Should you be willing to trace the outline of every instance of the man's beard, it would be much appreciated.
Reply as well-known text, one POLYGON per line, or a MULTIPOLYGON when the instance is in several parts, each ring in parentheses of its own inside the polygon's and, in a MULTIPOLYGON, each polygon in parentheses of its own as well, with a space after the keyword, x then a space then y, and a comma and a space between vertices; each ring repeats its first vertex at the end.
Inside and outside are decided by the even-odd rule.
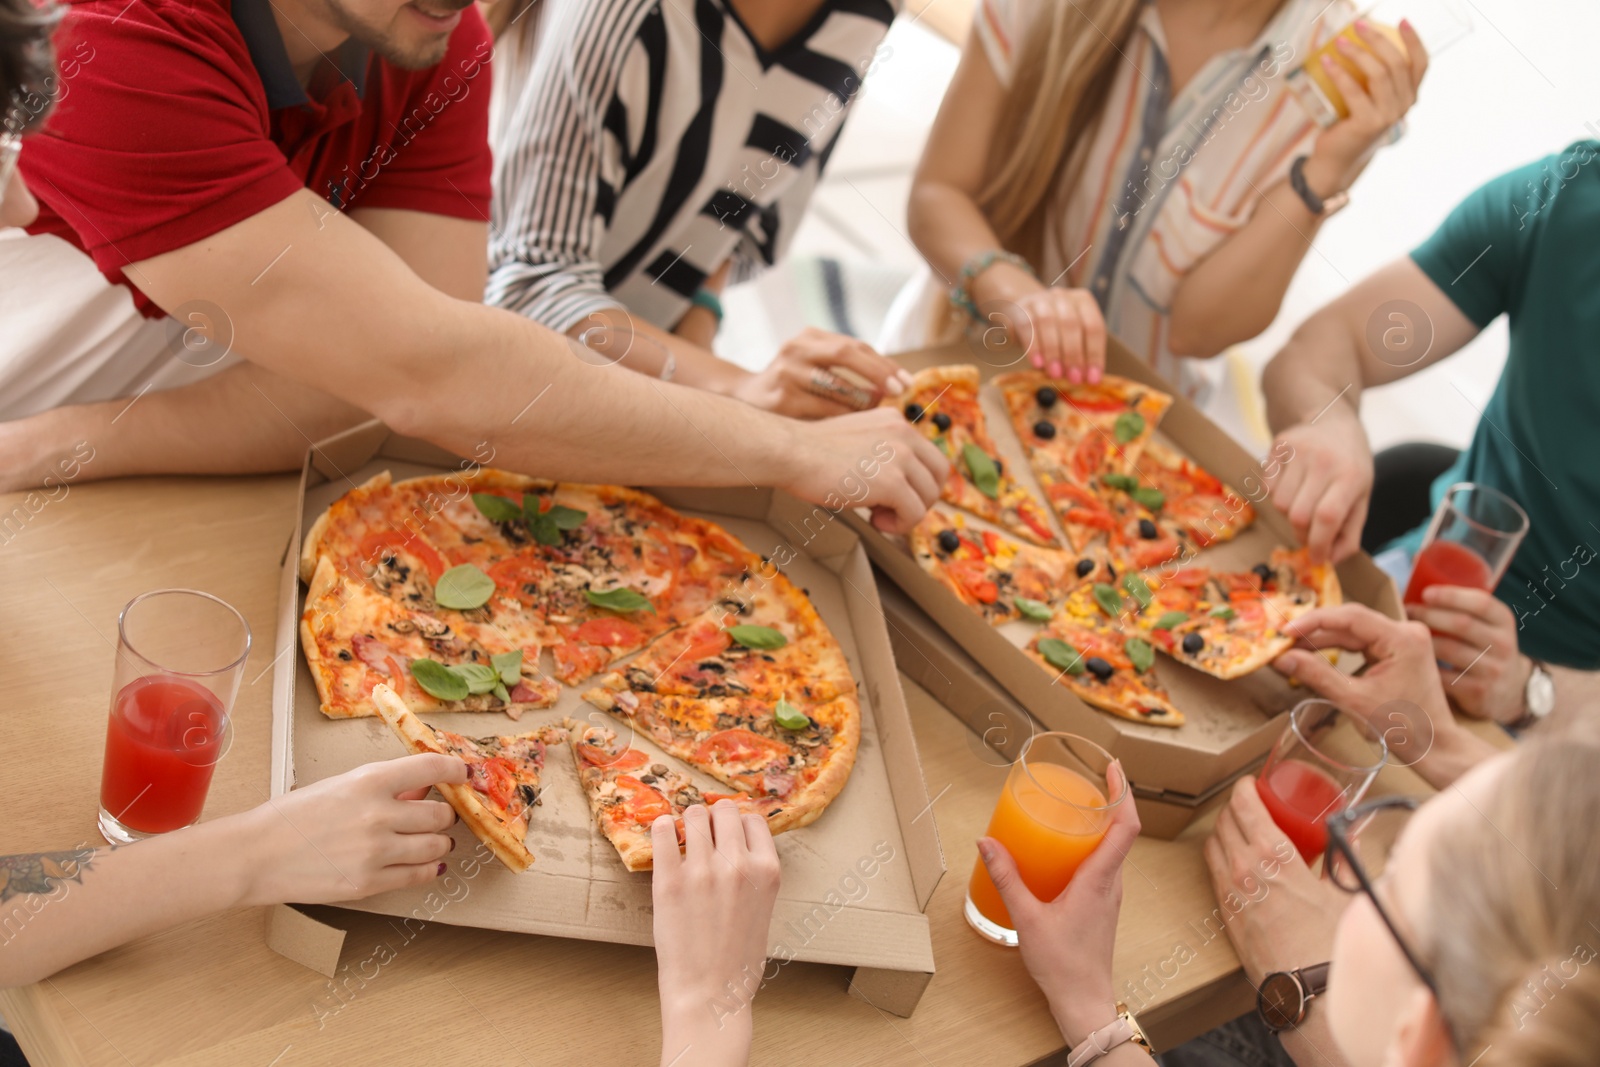
MULTIPOLYGON (((388 29, 379 29, 361 21, 337 0, 326 0, 328 8, 352 39, 366 45, 390 64, 403 69, 418 70, 430 68, 440 63, 448 52, 450 34, 442 34, 436 37, 423 37, 407 40, 388 29)), ((471 6, 472 0, 440 0, 437 6, 453 11, 471 6)))

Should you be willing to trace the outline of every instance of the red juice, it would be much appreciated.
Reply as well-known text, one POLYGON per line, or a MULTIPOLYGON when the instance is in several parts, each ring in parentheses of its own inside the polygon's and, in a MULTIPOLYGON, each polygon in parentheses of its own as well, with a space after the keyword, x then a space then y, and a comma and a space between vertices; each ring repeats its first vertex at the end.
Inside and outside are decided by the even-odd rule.
POLYGON ((1339 785, 1320 769, 1299 760, 1287 759, 1278 763, 1257 784, 1258 794, 1279 828, 1289 837, 1307 863, 1312 863, 1325 851, 1327 844, 1325 819, 1343 807, 1343 793, 1339 785))
POLYGON ((1423 591, 1434 585, 1459 586, 1487 590, 1491 588, 1491 571, 1487 562, 1476 552, 1464 545, 1453 541, 1437 540, 1423 548, 1416 557, 1404 597, 1405 603, 1421 603, 1423 591))
POLYGON ((224 740, 226 717, 220 698, 193 681, 168 675, 138 677, 115 695, 108 727, 100 805, 127 828, 144 833, 162 833, 186 826, 198 820, 224 740))

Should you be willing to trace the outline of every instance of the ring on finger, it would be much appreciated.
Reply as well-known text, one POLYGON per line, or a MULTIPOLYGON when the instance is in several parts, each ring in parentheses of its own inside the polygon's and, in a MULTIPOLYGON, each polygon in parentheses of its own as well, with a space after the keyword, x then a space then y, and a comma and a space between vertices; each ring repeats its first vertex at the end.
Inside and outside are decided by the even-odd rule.
POLYGON ((862 410, 871 406, 874 401, 874 394, 845 380, 839 376, 823 368, 815 368, 804 388, 808 392, 823 398, 835 401, 854 410, 862 410))

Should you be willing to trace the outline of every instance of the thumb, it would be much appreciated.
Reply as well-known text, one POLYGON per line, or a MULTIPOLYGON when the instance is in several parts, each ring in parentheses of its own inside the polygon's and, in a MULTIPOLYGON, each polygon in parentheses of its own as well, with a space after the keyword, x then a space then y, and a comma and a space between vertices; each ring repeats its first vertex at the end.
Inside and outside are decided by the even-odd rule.
POLYGON ((1037 907, 1040 903, 1022 880, 1014 861, 1004 845, 991 837, 983 837, 978 842, 979 853, 1000 896, 1015 923, 1032 908, 1037 907))
POLYGON ((1133 798, 1127 794, 1127 782, 1119 760, 1111 765, 1123 791, 1123 798, 1112 814, 1110 823, 1102 840, 1079 866, 1067 888, 1080 884, 1094 887, 1099 892, 1108 893, 1112 890, 1126 858, 1141 830, 1141 824, 1133 798))
POLYGON ((1352 682, 1349 676, 1339 671, 1318 653, 1300 649, 1291 649, 1278 657, 1272 664, 1273 668, 1284 675, 1297 679, 1321 695, 1337 703, 1352 696, 1352 682))

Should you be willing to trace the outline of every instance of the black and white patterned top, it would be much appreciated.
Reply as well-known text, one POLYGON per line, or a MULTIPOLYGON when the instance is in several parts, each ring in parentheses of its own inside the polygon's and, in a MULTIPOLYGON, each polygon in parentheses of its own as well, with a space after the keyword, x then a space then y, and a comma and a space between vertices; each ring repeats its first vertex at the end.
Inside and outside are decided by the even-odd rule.
POLYGON ((529 48, 497 48, 494 198, 487 300, 565 333, 594 311, 619 305, 665 329, 675 325, 706 276, 732 257, 735 280, 775 262, 790 242, 863 79, 880 55, 880 45, 902 0, 827 0, 809 23, 778 51, 769 53, 756 42, 726 0, 544 0, 507 32, 528 35, 529 48))

